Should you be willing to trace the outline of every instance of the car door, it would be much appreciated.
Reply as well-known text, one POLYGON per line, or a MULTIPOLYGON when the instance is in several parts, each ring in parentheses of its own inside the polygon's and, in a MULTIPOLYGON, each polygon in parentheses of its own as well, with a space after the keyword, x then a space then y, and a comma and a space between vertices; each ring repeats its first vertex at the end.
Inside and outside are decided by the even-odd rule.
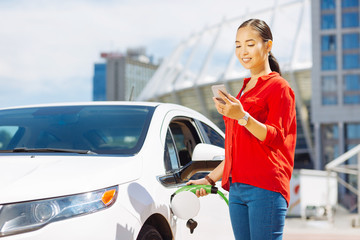
MULTIPOLYGON (((181 116, 174 116, 168 125, 164 147, 164 166, 165 174, 159 178, 160 182, 166 187, 170 187, 176 189, 185 185, 188 180, 182 176, 181 171, 192 163, 191 159, 195 146, 200 143, 206 143, 222 147, 224 147, 224 139, 223 135, 205 123, 193 118, 181 116)), ((225 201, 218 196, 213 194, 200 198, 200 210, 198 215, 194 219, 198 224, 192 235, 186 225, 187 220, 177 219, 177 228, 176 239, 205 239, 206 237, 210 239, 234 239, 230 222, 228 207, 225 201)), ((208 171, 202 171, 193 175, 190 179, 194 179, 201 178, 208 174, 208 171)), ((215 183, 219 189, 227 195, 225 191, 221 187, 221 181, 215 183)))

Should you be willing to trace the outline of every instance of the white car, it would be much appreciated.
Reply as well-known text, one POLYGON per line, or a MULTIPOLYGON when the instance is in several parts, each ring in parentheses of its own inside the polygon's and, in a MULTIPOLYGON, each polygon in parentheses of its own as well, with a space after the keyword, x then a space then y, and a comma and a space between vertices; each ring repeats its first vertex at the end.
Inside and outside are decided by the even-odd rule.
POLYGON ((194 220, 199 224, 193 235, 186 226, 187 221, 175 216, 171 208, 170 196, 190 179, 201 177, 220 163, 219 156, 224 154, 224 133, 204 116, 193 110, 175 104, 124 102, 93 102, 89 103, 54 104, 0 109, 0 238, 6 240, 15 239, 30 240, 83 239, 110 240, 205 239, 233 239, 227 204, 217 194, 200 198, 201 208, 194 220))

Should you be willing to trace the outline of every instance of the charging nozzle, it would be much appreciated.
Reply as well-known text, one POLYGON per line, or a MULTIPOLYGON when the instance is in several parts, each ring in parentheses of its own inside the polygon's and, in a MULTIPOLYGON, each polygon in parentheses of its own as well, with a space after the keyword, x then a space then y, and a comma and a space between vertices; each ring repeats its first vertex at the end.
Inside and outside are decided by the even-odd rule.
POLYGON ((174 194, 177 194, 184 191, 189 191, 194 193, 195 195, 196 193, 196 191, 201 189, 202 187, 207 193, 212 194, 217 194, 218 192, 218 188, 214 186, 210 185, 187 185, 177 190, 174 194))
POLYGON ((228 206, 228 200, 225 196, 217 187, 210 185, 186 185, 179 189, 173 194, 172 193, 171 200, 172 200, 175 195, 181 192, 188 191, 193 193, 196 194, 196 191, 201 189, 201 188, 205 189, 206 192, 210 194, 219 194, 224 200, 227 204, 228 206))
POLYGON ((204 189, 207 193, 212 194, 219 194, 225 201, 228 206, 228 201, 224 194, 216 187, 211 185, 186 185, 179 189, 171 195, 170 201, 171 205, 171 209, 172 213, 181 219, 188 220, 187 225, 190 229, 190 231, 192 234, 198 223, 191 218, 195 217, 197 215, 200 209, 200 204, 199 200, 196 195, 196 190, 204 189))

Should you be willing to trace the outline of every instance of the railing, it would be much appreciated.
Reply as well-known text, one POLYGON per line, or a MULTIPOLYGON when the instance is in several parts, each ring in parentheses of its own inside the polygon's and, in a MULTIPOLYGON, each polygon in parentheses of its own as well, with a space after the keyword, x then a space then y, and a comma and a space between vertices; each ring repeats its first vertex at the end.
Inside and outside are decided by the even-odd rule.
MULTIPOLYGON (((360 227, 360 172, 359 174, 360 168, 360 144, 359 144, 347 152, 330 162, 325 167, 329 174, 328 175, 329 177, 331 172, 337 173, 337 180, 338 182, 350 191, 357 195, 357 209, 358 217, 353 222, 353 226, 360 227), (339 173, 344 174, 357 176, 357 188, 356 188, 347 182, 342 178, 338 175, 339 173), (349 165, 351 164, 342 165, 344 162, 357 155, 357 165, 349 165)), ((329 218, 332 218, 331 213, 329 218)), ((330 192, 330 189, 327 190, 330 192)))

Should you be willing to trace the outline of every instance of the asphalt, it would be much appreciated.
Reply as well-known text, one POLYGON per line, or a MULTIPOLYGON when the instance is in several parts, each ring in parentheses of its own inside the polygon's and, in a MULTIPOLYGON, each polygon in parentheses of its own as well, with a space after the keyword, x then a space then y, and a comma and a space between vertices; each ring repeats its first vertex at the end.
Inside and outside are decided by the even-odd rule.
POLYGON ((360 240, 360 224, 356 227, 352 226, 354 220, 360 223, 360 215, 354 214, 350 214, 345 211, 340 209, 340 211, 337 211, 332 220, 329 220, 325 218, 321 219, 288 218, 286 220, 284 232, 283 240, 360 240))

